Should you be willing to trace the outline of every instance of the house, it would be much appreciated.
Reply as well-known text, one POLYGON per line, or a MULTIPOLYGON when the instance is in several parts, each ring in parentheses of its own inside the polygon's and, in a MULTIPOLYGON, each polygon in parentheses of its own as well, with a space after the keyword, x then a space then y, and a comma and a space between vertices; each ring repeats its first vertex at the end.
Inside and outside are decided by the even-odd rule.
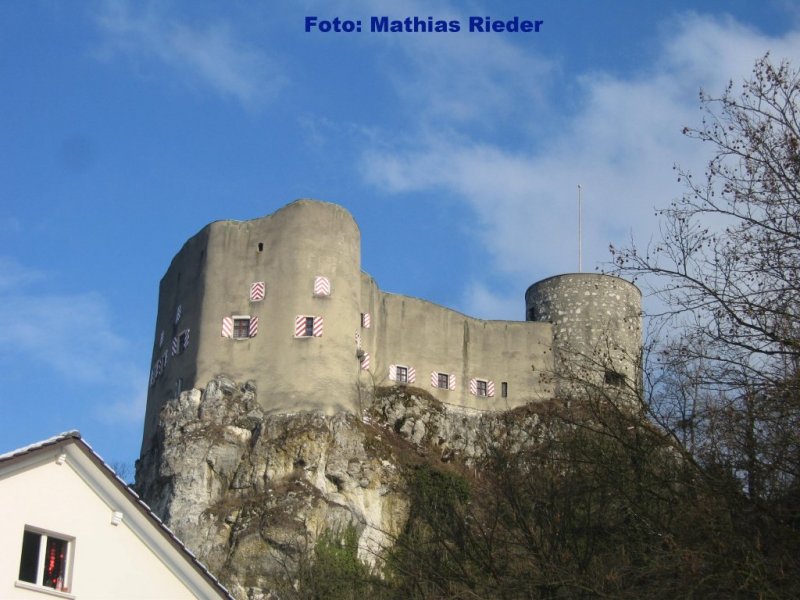
POLYGON ((60 598, 93 599, 196 598, 233 599, 229 593, 93 450, 75 430, 0 456, 0 537, 4 542, 0 558, 0 597, 11 599, 60 598))

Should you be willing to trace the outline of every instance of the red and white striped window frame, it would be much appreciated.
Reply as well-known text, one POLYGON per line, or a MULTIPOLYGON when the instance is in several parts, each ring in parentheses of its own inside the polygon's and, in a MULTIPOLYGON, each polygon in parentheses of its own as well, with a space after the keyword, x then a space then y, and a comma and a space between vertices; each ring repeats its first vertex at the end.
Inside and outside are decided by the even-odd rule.
POLYGON ((436 388, 450 390, 456 390, 456 374, 432 371, 431 374, 431 386, 436 388))
POLYGON ((322 316, 302 315, 297 315, 295 319, 294 334, 294 338, 303 338, 322 337, 324 330, 324 320, 322 316))
POLYGON ((415 368, 411 366, 396 364, 391 364, 389 367, 389 379, 401 384, 411 384, 415 383, 415 368))
POLYGON ((237 339, 248 339, 256 336, 258 332, 258 317, 249 315, 231 315, 233 316, 223 318, 221 335, 226 338, 237 339))
POLYGON ((182 331, 172 339, 171 352, 173 356, 181 354, 188 348, 190 336, 190 331, 191 330, 187 329, 182 331))
POLYGON ((495 395, 494 382, 489 380, 477 378, 470 379, 470 394, 481 397, 492 397, 495 395))

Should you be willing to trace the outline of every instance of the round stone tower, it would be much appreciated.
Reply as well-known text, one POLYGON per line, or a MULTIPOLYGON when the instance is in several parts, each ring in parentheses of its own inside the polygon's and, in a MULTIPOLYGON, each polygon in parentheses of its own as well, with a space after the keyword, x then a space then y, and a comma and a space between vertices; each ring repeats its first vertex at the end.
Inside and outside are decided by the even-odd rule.
POLYGON ((550 277, 531 285, 526 292, 526 320, 553 323, 553 337, 554 368, 558 393, 568 395, 600 386, 606 389, 641 389, 640 359, 642 342, 641 292, 635 285, 618 277, 589 273, 574 273, 550 277))

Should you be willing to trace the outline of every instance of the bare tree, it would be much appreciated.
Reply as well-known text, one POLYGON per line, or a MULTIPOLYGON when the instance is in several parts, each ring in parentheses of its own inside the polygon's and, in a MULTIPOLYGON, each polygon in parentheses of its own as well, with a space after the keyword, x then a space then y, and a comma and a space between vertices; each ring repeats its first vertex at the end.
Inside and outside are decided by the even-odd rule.
POLYGON ((750 78, 739 87, 731 83, 719 98, 701 91, 700 100, 705 116, 699 129, 685 128, 684 134, 714 148, 704 176, 699 179, 677 166, 678 179, 686 184, 686 194, 661 212, 660 239, 642 251, 634 247, 612 250, 618 272, 639 279, 667 307, 660 317, 674 333, 661 347, 659 371, 670 374, 662 380, 660 413, 680 441, 692 444, 692 450, 738 474, 752 498, 783 491, 797 480, 798 442, 796 433, 800 420, 798 385, 800 361, 800 74, 785 61, 775 65, 767 55, 757 61, 750 78))

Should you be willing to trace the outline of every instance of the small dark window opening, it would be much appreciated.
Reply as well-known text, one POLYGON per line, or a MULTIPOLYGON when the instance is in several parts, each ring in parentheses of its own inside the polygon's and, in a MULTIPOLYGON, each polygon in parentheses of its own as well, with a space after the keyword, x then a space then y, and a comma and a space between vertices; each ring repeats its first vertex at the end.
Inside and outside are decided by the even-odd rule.
POLYGON ((502 382, 501 385, 501 396, 504 398, 508 397, 508 383, 506 382, 502 382))
POLYGON ((487 396, 487 382, 482 380, 477 380, 476 385, 477 383, 477 395, 480 396, 487 396))
POLYGON ((620 387, 624 386, 625 382, 625 375, 606 368, 604 378, 605 384, 610 385, 616 387, 620 387))
POLYGON ((311 337, 314 335, 314 317, 305 317, 305 329, 304 336, 311 337))
POLYGON ((407 367, 401 366, 396 366, 396 379, 398 383, 408 383, 408 372, 407 367))
POLYGON ((258 246, 258 252, 262 252, 263 250, 263 242, 259 242, 257 248, 258 246))
POLYGON ((176 395, 180 395, 180 394, 183 390, 183 379, 181 378, 177 378, 176 383, 176 395))
POLYGON ((528 310, 528 321, 535 321, 536 319, 536 311, 534 307, 530 307, 528 310))
POLYGON ((438 387, 444 389, 449 389, 449 374, 445 373, 438 373, 438 387))
POLYGON ((189 336, 189 331, 184 331, 180 333, 178 340, 178 354, 182 354, 186 350, 188 346, 189 336))
POLYGON ((21 557, 19 573, 19 580, 31 583, 37 583, 37 579, 38 561, 41 535, 30 531, 24 531, 21 557))
POLYGON ((238 339, 249 338, 250 318, 235 318, 233 325, 233 338, 238 339))

